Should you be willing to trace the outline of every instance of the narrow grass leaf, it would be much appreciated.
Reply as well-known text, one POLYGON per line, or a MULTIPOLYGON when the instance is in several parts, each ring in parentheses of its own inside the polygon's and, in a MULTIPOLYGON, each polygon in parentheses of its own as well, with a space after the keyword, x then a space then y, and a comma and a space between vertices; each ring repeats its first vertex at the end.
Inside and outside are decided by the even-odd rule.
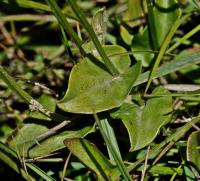
MULTIPOLYGON (((118 145, 115 134, 113 129, 110 125, 107 119, 104 119, 100 121, 100 125, 101 124, 104 131, 111 143, 112 143, 114 148, 115 148, 115 150, 121 159, 121 155, 118 145)), ((114 159, 112 155, 110 150, 109 149, 107 145, 107 147, 110 160, 112 160, 113 162, 114 159)))
POLYGON ((185 160, 183 160, 181 164, 180 164, 178 168, 175 169, 175 171, 172 176, 170 180, 170 181, 174 181, 177 175, 178 175, 178 171, 181 170, 181 169, 185 163, 185 160))
MULTIPOLYGON (((20 160, 18 158, 17 153, 6 145, 0 142, 0 159, 10 166, 10 167, 18 173, 21 173, 24 178, 27 179, 28 179, 26 174, 24 170, 21 165, 20 160)), ((55 181, 55 179, 45 173, 45 172, 35 165, 31 163, 26 163, 26 167, 33 171, 34 172, 39 176, 45 180, 48 181, 55 181)), ((32 177, 31 178, 32 180, 36 180, 32 177)))
POLYGON ((16 5, 20 7, 31 8, 39 9, 45 11, 49 11, 47 12, 51 11, 49 7, 46 5, 42 3, 34 1, 28 0, 2 0, 2 2, 16 5))
POLYGON ((82 43, 84 43, 80 39, 76 33, 70 25, 68 21, 65 17, 65 16, 61 11, 61 10, 57 4, 56 1, 52 0, 45 0, 52 10, 55 16, 60 24, 63 28, 64 29, 65 29, 74 40, 79 49, 84 56, 85 54, 85 53, 83 49, 82 48, 82 43))
POLYGON ((186 15, 181 18, 180 19, 181 14, 180 12, 178 19, 177 17, 177 19, 174 23, 169 33, 165 39, 161 47, 158 55, 156 59, 152 70, 150 74, 150 76, 145 89, 145 93, 147 93, 147 91, 153 79, 153 77, 155 74, 159 65, 161 60, 162 60, 164 54, 171 40, 171 39, 174 35, 177 29, 181 24, 185 18, 189 16, 190 15, 186 15))
POLYGON ((106 54, 94 31, 92 27, 89 23, 85 17, 85 16, 80 8, 79 8, 74 0, 69 0, 69 2, 71 6, 79 20, 87 31, 97 50, 102 59, 105 64, 107 68, 113 76, 114 75, 118 75, 119 73, 118 71, 112 63, 106 54))
POLYGON ((33 98, 18 85, 17 83, 8 73, 1 65, 0 67, 0 77, 8 86, 11 90, 16 91, 21 98, 28 103, 30 103, 30 102, 33 98))
POLYGON ((38 102, 31 97, 27 92, 22 89, 14 79, 14 78, 10 76, 8 72, 0 65, 0 78, 7 84, 9 88, 17 93, 25 102, 29 104, 29 108, 33 108, 42 113, 45 117, 49 118, 51 112, 47 110, 38 102))
POLYGON ((28 177, 25 171, 22 167, 21 165, 20 169, 18 164, 19 160, 18 161, 16 153, 14 158, 13 155, 13 151, 11 155, 10 156, 10 152, 11 152, 9 148, 7 149, 4 148, 8 146, 0 142, 0 160, 2 161, 6 164, 16 172, 19 174, 21 174, 22 177, 27 180, 31 179, 31 181, 36 181, 36 179, 35 179, 31 176, 29 175, 28 177))
POLYGON ((96 122, 98 126, 102 136, 113 157, 117 166, 121 173, 124 179, 124 180, 129 181, 131 181, 132 180, 122 160, 118 154, 111 141, 107 136, 104 131, 104 130, 96 113, 94 111, 94 115, 93 113, 96 122))
POLYGON ((166 53, 170 53, 171 52, 184 42, 184 41, 188 39, 199 31, 200 31, 200 25, 197 26, 191 30, 191 31, 186 34, 181 38, 173 45, 166 51, 166 53))
MULTIPOLYGON (((158 51, 160 48, 162 44, 173 25, 175 20, 178 18, 180 12, 178 11, 180 10, 175 0, 164 0, 166 1, 158 0, 146 0, 147 4, 148 14, 148 23, 146 27, 141 31, 134 36, 131 47, 132 51, 140 51, 151 50, 158 51)), ((148 67, 155 59, 155 58, 154 54, 150 53, 133 54, 136 59, 137 60, 141 60, 143 65, 143 66, 148 67)))
MULTIPOLYGON (((200 49, 198 48, 193 48, 195 49, 191 49, 185 50, 180 53, 176 56, 175 57, 170 63, 167 63, 159 67, 156 72, 153 76, 153 78, 156 78, 164 76, 168 74, 179 70, 183 68, 183 67, 187 67, 191 65, 192 64, 196 64, 200 62, 200 49)), ((134 86, 136 86, 148 81, 148 76, 149 78, 150 72, 148 71, 143 73, 138 77, 138 78, 134 84, 134 86)))
POLYGON ((72 51, 70 47, 69 42, 63 27, 61 26, 60 25, 61 33, 62 41, 66 51, 68 54, 73 64, 76 64, 77 62, 74 56, 73 55, 72 51))

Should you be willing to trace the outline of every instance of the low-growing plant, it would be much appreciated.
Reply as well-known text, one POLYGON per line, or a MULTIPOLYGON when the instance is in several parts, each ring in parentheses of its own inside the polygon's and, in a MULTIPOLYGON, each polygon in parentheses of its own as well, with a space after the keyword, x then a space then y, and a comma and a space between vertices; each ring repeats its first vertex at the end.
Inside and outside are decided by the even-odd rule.
POLYGON ((130 0, 103 3, 106 7, 102 6, 101 1, 91 1, 69 0, 65 2, 58 2, 54 0, 45 0, 45 2, 24 0, 3 1, 0 23, 2 35, 0 58, 0 85, 3 89, 0 93, 1 115, 1 123, 0 164, 3 165, 2 176, 6 176, 5 163, 26 180, 162 180, 198 180, 200 175, 199 122, 200 83, 199 70, 200 45, 197 38, 200 28, 198 22, 200 3, 195 0, 187 1, 165 0, 148 0, 144 1, 130 0), (16 14, 7 8, 15 6, 16 14), (45 39, 51 32, 50 39, 45 39), (38 162, 49 162, 42 165, 38 162), (27 7, 31 13, 27 14, 27 7))

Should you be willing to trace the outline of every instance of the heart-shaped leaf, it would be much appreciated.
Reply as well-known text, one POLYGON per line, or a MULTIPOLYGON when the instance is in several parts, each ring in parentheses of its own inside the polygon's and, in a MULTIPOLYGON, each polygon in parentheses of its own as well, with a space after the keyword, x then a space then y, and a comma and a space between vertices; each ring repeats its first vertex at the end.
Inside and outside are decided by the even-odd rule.
POLYGON ((194 132, 189 136, 187 146, 187 159, 190 163, 191 162, 192 169, 196 176, 198 176, 200 175, 196 172, 200 171, 200 131, 196 131, 194 132))
POLYGON ((112 164, 98 149, 95 145, 88 141, 84 139, 81 139, 76 138, 72 139, 67 139, 63 142, 66 146, 72 153, 74 155, 81 161, 84 162, 82 163, 91 169, 91 170, 95 172, 98 178, 97 180, 116 180, 120 175, 119 168, 118 170, 117 166, 112 164))
MULTIPOLYGON (((132 151, 140 149, 151 143, 157 134, 161 126, 166 123, 169 119, 171 115, 172 107, 172 98, 169 96, 165 96, 161 97, 156 97, 152 98, 147 101, 145 106, 139 106, 133 103, 132 104, 126 103, 121 106, 118 110, 110 114, 113 118, 117 118, 122 120, 128 132, 131 145, 130 151, 132 151)), ((153 91, 153 94, 165 94, 169 92, 163 89, 165 88, 159 87, 153 91)))
POLYGON ((25 124, 19 131, 18 129, 17 135, 9 142, 10 146, 14 148, 21 156, 33 158, 35 157, 44 156, 56 151, 65 147, 63 143, 63 142, 66 138, 83 137, 90 133, 94 131, 94 127, 92 126, 88 126, 76 131, 65 131, 61 133, 51 136, 42 141, 40 141, 38 145, 37 142, 37 137, 46 132, 49 130, 46 126, 37 124, 29 123, 30 124, 25 124))
POLYGON ((112 76, 105 68, 103 62, 93 62, 87 58, 83 59, 80 63, 74 66, 70 75, 68 89, 63 99, 58 103, 58 107, 67 112, 79 113, 83 113, 90 114, 94 112, 99 112, 107 110, 118 107, 122 104, 132 88, 134 83, 139 75, 141 70, 141 63, 139 62, 134 65, 130 67, 131 62, 128 55, 119 55, 126 53, 125 49, 119 46, 104 46, 105 51, 114 65, 120 73, 120 74, 116 76, 112 76))

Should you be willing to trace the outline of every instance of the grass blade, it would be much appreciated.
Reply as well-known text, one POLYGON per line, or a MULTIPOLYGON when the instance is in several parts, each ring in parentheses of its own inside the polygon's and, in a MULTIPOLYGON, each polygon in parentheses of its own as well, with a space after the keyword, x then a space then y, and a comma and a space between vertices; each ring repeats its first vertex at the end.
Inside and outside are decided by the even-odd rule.
POLYGON ((69 2, 74 12, 84 27, 87 31, 91 38, 98 52, 102 58, 102 59, 104 62, 107 68, 110 72, 113 75, 117 75, 119 74, 117 70, 111 62, 106 54, 97 37, 93 29, 85 17, 85 16, 82 11, 77 5, 75 1, 76 0, 69 0, 69 2))
MULTIPOLYGON (((26 172, 25 171, 22 167, 17 155, 16 152, 15 152, 7 146, 1 142, 0 143, 0 159, 6 163, 8 165, 14 170, 18 173, 22 175, 26 180, 30 180, 30 179, 34 181, 35 179, 33 177, 27 176, 26 172)), ((48 181, 55 181, 55 179, 54 179, 48 175, 42 170, 35 165, 31 163, 26 163, 27 168, 28 168, 35 172, 36 173, 45 180, 48 181)))
POLYGON ((69 43, 66 35, 64 30, 62 26, 60 26, 61 32, 62 41, 66 51, 68 54, 73 64, 76 64, 77 62, 74 56, 73 55, 73 54, 69 45, 69 43))
POLYGON ((52 10, 46 5, 42 3, 37 2, 29 0, 10 0, 12 1, 8 0, 2 0, 2 2, 10 4, 14 4, 21 7, 28 8, 33 8, 42 10, 47 11, 48 11, 48 12, 52 10))
MULTIPOLYGON (((31 21, 29 22, 35 21, 48 22, 52 22, 57 21, 54 15, 45 15, 29 14, 22 14, 24 15, 18 14, 11 14, 13 15, 8 15, 1 17, 1 22, 9 22, 16 21, 14 22, 19 21, 31 21)), ((68 18, 69 23, 75 24, 77 21, 72 19, 70 18, 72 17, 68 18)))
POLYGON ((86 55, 86 54, 82 47, 83 42, 80 39, 77 35, 76 33, 70 25, 69 23, 66 19, 64 15, 61 11, 61 10, 57 4, 55 0, 45 0, 52 10, 54 14, 58 21, 62 26, 70 35, 74 40, 82 54, 85 55, 86 55))
POLYGON ((45 172, 35 165, 33 164, 27 163, 27 167, 36 173, 45 180, 48 181, 54 181, 56 180, 45 173, 45 172))
POLYGON ((183 42, 188 39, 199 31, 200 31, 200 25, 199 25, 194 28, 180 39, 180 40, 170 47, 166 52, 166 53, 170 53, 171 52, 175 49, 183 42))
MULTIPOLYGON (((181 54, 176 57, 175 58, 172 62, 165 64, 158 68, 158 69, 154 75, 153 74, 153 78, 156 78, 164 76, 168 74, 176 71, 182 68, 192 64, 196 64, 200 62, 200 52, 198 48, 197 50, 193 51, 183 51, 181 54)), ((135 86, 136 86, 148 81, 148 78, 150 74, 150 71, 148 71, 146 72, 141 74, 138 78, 134 85, 135 86)))
POLYGON ((178 28, 185 19, 189 16, 191 15, 189 14, 186 15, 181 18, 179 17, 182 15, 179 15, 179 16, 175 22, 169 33, 163 43, 161 47, 158 55, 155 61, 152 71, 151 71, 149 79, 146 86, 144 94, 146 94, 151 83, 155 74, 163 56, 164 55, 167 48, 173 36, 178 28))
MULTIPOLYGON (((113 148, 114 146, 115 150, 121 159, 120 149, 119 151, 119 149, 116 138, 113 128, 111 127, 107 119, 102 119, 100 123, 101 123, 104 131, 111 143, 113 143, 113 148)), ((110 160, 114 160, 114 159, 111 152, 107 146, 109 156, 110 158, 110 160)))
POLYGON ((100 122, 99 118, 98 118, 96 113, 93 114, 96 122, 102 135, 104 140, 112 155, 122 175, 124 179, 124 180, 128 181, 132 181, 132 180, 128 172, 126 167, 125 166, 123 162, 116 151, 112 143, 105 133, 101 123, 100 122))
POLYGON ((50 117, 50 113, 52 112, 46 110, 40 103, 35 100, 25 91, 20 87, 17 83, 7 72, 1 65, 0 68, 0 78, 7 84, 10 89, 16 92, 17 92, 18 96, 19 95, 27 104, 28 102, 30 109, 32 105, 32 109, 34 107, 35 110, 39 111, 43 114, 48 117, 50 117))
POLYGON ((29 177, 26 173, 25 171, 21 166, 19 169, 19 166, 17 162, 18 162, 17 158, 15 154, 13 156, 13 153, 7 146, 0 142, 0 159, 16 172, 19 174, 21 174, 22 177, 27 180, 35 181, 35 179, 29 175, 29 177))
POLYGON ((33 98, 19 86, 16 82, 7 72, 1 65, 0 68, 0 77, 8 86, 11 90, 16 91, 21 98, 28 103, 30 103, 33 98))

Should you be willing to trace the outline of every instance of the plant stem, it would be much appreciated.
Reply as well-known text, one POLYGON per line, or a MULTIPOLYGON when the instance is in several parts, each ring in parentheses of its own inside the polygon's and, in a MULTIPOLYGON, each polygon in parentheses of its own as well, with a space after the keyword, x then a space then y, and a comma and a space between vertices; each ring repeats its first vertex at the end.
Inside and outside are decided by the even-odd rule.
POLYGON ((73 55, 73 54, 69 45, 69 43, 66 35, 64 30, 62 26, 60 26, 62 39, 63 44, 71 60, 73 64, 76 64, 77 62, 74 56, 73 55))
POLYGON ((29 0, 16 0, 12 2, 13 1, 7 0, 2 0, 2 2, 11 4, 14 3, 15 3, 21 7, 30 8, 41 9, 39 10, 49 11, 47 12, 51 11, 49 7, 46 5, 42 3, 37 2, 29 0))
POLYGON ((104 131, 101 123, 100 122, 100 121, 96 113, 93 114, 96 122, 102 135, 104 140, 112 155, 112 156, 114 159, 121 173, 124 178, 124 180, 128 181, 132 181, 132 180, 128 172, 126 167, 125 166, 123 162, 116 151, 112 143, 107 136, 104 131))
POLYGON ((87 31, 91 38, 97 50, 105 64, 108 70, 109 70, 112 75, 118 75, 119 73, 117 69, 114 66, 106 54, 95 33, 93 29, 85 17, 85 16, 82 11, 77 5, 75 1, 76 0, 69 0, 69 2, 74 12, 84 27, 87 31))
POLYGON ((186 34, 177 42, 169 48, 166 52, 166 53, 170 53, 171 52, 175 49, 183 42, 188 39, 192 36, 199 31, 200 31, 200 25, 197 26, 191 30, 191 31, 186 34))
POLYGON ((39 111, 44 115, 48 117, 50 117, 50 112, 48 110, 44 109, 44 108, 40 103, 35 100, 25 91, 21 88, 18 84, 7 72, 0 64, 0 78, 7 84, 10 89, 16 92, 17 92, 17 93, 24 101, 30 105, 35 106, 39 106, 40 109, 37 110, 39 111), (32 104, 34 103, 35 105, 32 104))
MULTIPOLYGON (((174 60, 167 64, 165 64, 158 68, 156 72, 153 77, 154 78, 156 78, 164 76, 168 74, 176 71, 184 67, 186 67, 192 64, 198 64, 199 62, 200 52, 198 48, 197 51, 191 53, 190 51, 184 51, 189 53, 188 55, 186 52, 185 56, 183 56, 174 60)), ((140 74, 137 80, 134 84, 134 86, 136 86, 148 81, 149 75, 150 75, 150 71, 143 72, 145 73, 140 74)))
POLYGON ((29 104, 30 102, 33 98, 19 86, 16 82, 7 72, 1 65, 0 68, 0 78, 8 85, 10 89, 17 92, 19 96, 29 104))
POLYGON ((165 39, 161 47, 158 55, 155 61, 152 71, 151 71, 149 79, 146 86, 144 94, 146 94, 146 92, 147 92, 150 85, 153 79, 154 75, 155 74, 165 52, 173 36, 178 28, 185 19, 189 16, 191 15, 189 14, 186 15, 181 18, 179 17, 182 15, 179 15, 179 16, 172 27, 169 33, 165 39))
POLYGON ((86 54, 83 48, 82 47, 83 42, 80 39, 76 33, 70 25, 68 21, 66 19, 64 15, 61 11, 61 10, 57 4, 55 0, 45 0, 52 10, 57 19, 62 26, 70 35, 74 40, 79 49, 84 56, 86 56, 86 54))
MULTIPOLYGON (((8 15, 1 17, 1 22, 17 21, 37 21, 48 22, 52 22, 57 21, 57 20, 54 15, 44 15, 28 14, 22 14, 24 15, 18 14, 14 14, 12 15, 8 15)), ((77 23, 77 21, 73 19, 70 18, 72 17, 68 17, 67 19, 70 24, 75 25, 73 24, 77 23)))

